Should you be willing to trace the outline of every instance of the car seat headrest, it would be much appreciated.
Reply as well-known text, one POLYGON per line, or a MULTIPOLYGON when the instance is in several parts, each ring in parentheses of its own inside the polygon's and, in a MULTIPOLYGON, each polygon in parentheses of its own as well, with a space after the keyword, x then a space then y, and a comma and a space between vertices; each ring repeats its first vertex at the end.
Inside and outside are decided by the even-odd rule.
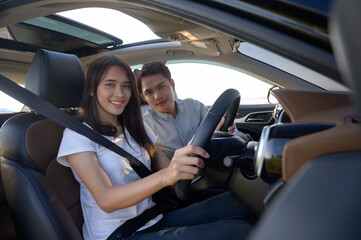
POLYGON ((25 83, 25 88, 31 91, 43 99, 49 102, 59 108, 72 108, 79 107, 83 91, 85 78, 84 75, 84 70, 78 57, 72 54, 66 54, 42 49, 37 51, 29 68, 25 83))

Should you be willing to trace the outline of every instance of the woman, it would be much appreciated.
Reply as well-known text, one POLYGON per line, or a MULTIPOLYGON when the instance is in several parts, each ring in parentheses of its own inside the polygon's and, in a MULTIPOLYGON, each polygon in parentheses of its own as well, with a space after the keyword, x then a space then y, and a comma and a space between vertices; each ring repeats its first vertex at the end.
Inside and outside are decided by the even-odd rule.
MULTIPOLYGON (((57 160, 62 164, 71 168, 77 181, 79 182, 81 191, 81 202, 84 218, 83 235, 84 239, 105 239, 118 227, 128 220, 137 216, 154 205, 151 196, 165 187, 172 186, 178 181, 184 179, 193 179, 199 174, 199 168, 204 168, 204 163, 201 158, 187 156, 192 153, 207 158, 209 153, 199 147, 189 145, 176 151, 172 160, 168 160, 155 144, 157 138, 144 128, 140 108, 140 100, 136 88, 135 78, 129 66, 122 60, 114 56, 104 56, 93 61, 88 68, 81 106, 81 112, 85 124, 114 142, 134 156, 155 173, 141 179, 130 166, 127 160, 113 152, 68 129, 64 131, 63 138, 59 151, 57 160)), ((225 233, 232 235, 238 239, 247 234, 252 224, 240 219, 245 217, 246 211, 229 193, 223 196, 218 196, 218 200, 211 199, 179 210, 155 217, 132 235, 132 239, 162 239, 171 237, 173 239, 194 239, 198 238, 215 239, 226 236, 225 233), (231 201, 235 202, 234 208, 229 207, 231 201), (215 212, 216 205, 219 211, 215 212)))

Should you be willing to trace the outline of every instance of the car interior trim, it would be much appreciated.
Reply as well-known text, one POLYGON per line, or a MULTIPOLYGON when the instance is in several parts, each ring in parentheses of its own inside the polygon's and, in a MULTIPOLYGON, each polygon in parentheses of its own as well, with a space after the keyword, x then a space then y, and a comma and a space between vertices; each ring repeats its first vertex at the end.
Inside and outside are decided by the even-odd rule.
POLYGON ((331 92, 307 91, 284 89, 278 89, 273 91, 274 96, 277 98, 290 118, 292 122, 308 122, 331 123, 336 123, 335 127, 319 132, 307 135, 291 140, 285 144, 283 152, 282 167, 282 176, 284 181, 289 181, 292 177, 305 163, 325 154, 347 151, 360 151, 361 147, 360 143, 361 129, 357 121, 350 121, 349 118, 357 118, 357 110, 354 105, 350 93, 342 92, 331 92))

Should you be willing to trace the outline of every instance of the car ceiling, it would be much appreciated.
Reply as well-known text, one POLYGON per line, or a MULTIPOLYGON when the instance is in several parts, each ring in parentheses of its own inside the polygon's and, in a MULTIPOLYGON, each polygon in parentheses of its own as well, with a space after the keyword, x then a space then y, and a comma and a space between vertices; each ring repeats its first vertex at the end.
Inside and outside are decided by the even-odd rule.
MULTIPOLYGON (((233 37, 225 39, 224 32, 256 43, 260 43, 260 46, 273 50, 294 60, 310 65, 335 80, 340 81, 333 55, 329 52, 328 45, 323 38, 316 44, 323 44, 327 46, 320 49, 316 48, 309 43, 300 43, 294 39, 288 38, 281 33, 260 28, 256 25, 249 25, 246 18, 239 22, 242 27, 229 23, 235 16, 224 16, 219 11, 213 19, 218 18, 213 24, 209 13, 218 9, 210 9, 201 3, 192 3, 197 14, 193 14, 189 9, 184 9, 181 3, 158 0, 159 1, 114 1, 110 0, 102 1, 79 1, 74 3, 54 1, 11 1, 0 4, 0 28, 9 25, 33 18, 82 7, 106 7, 121 11, 143 22, 156 34, 166 40, 177 41, 181 43, 168 49, 167 43, 159 44, 165 55, 148 48, 149 52, 143 53, 142 61, 146 62, 144 55, 152 54, 152 60, 168 60, 171 53, 174 59, 182 59, 186 55, 193 54, 192 58, 214 61, 214 56, 220 56, 216 61, 226 65, 233 63, 235 57, 232 53, 234 46, 238 41, 233 37), (207 43, 208 48, 204 49, 195 46, 179 32, 184 30, 196 34, 199 42, 207 43), (303 55, 293 46, 299 46, 311 52, 316 57, 303 55), (288 46, 279 47, 276 42, 287 40, 288 46), (216 47, 212 47, 210 41, 214 39, 218 41, 216 47), (211 25, 214 29, 202 27, 203 24, 211 25), (261 32, 261 36, 254 36, 255 32, 261 32), (1 9, 12 7, 12 9, 1 11, 1 9), (309 63, 307 58, 311 58, 313 62, 309 63), (271 34, 264 39, 265 34, 271 34), (174 3, 178 8, 173 8, 174 3), (253 27, 260 30, 255 31, 253 27), (30 3, 24 6, 26 2, 30 3)), ((239 56, 237 60, 239 67, 247 71, 259 74, 260 78, 265 78, 280 86, 301 89, 320 89, 314 85, 304 82, 300 82, 298 78, 283 72, 278 71, 260 62, 245 56, 239 56)), ((25 53, 8 54, 0 51, 1 58, 7 57, 18 65, 17 69, 21 69, 21 62, 29 64, 32 58, 31 54, 25 53)), ((136 54, 132 49, 121 48, 111 53, 122 55, 131 64, 142 64, 136 54), (128 51, 132 53, 127 55, 128 51)), ((80 59, 86 65, 92 58, 85 57, 80 59)), ((0 60, 0 65, 5 63, 0 60)), ((249 4, 246 0, 244 4, 249 4)), ((258 11, 262 8, 257 7, 258 11)))

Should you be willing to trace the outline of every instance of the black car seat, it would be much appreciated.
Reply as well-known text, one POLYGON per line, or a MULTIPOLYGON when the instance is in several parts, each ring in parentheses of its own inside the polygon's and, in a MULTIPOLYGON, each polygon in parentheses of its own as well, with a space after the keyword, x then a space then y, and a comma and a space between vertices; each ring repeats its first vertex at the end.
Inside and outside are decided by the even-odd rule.
MULTIPOLYGON (((28 112, 10 118, 1 128, 0 137, 1 173, 6 196, 15 227, 17 236, 21 239, 82 239, 81 232, 83 219, 80 202, 80 193, 79 186, 69 168, 64 167, 57 163, 56 158, 64 127, 33 112, 28 112)), ((39 50, 35 55, 28 71, 25 87, 57 107, 68 111, 79 106, 84 84, 84 70, 79 60, 75 55, 65 54, 43 50, 39 50)))

